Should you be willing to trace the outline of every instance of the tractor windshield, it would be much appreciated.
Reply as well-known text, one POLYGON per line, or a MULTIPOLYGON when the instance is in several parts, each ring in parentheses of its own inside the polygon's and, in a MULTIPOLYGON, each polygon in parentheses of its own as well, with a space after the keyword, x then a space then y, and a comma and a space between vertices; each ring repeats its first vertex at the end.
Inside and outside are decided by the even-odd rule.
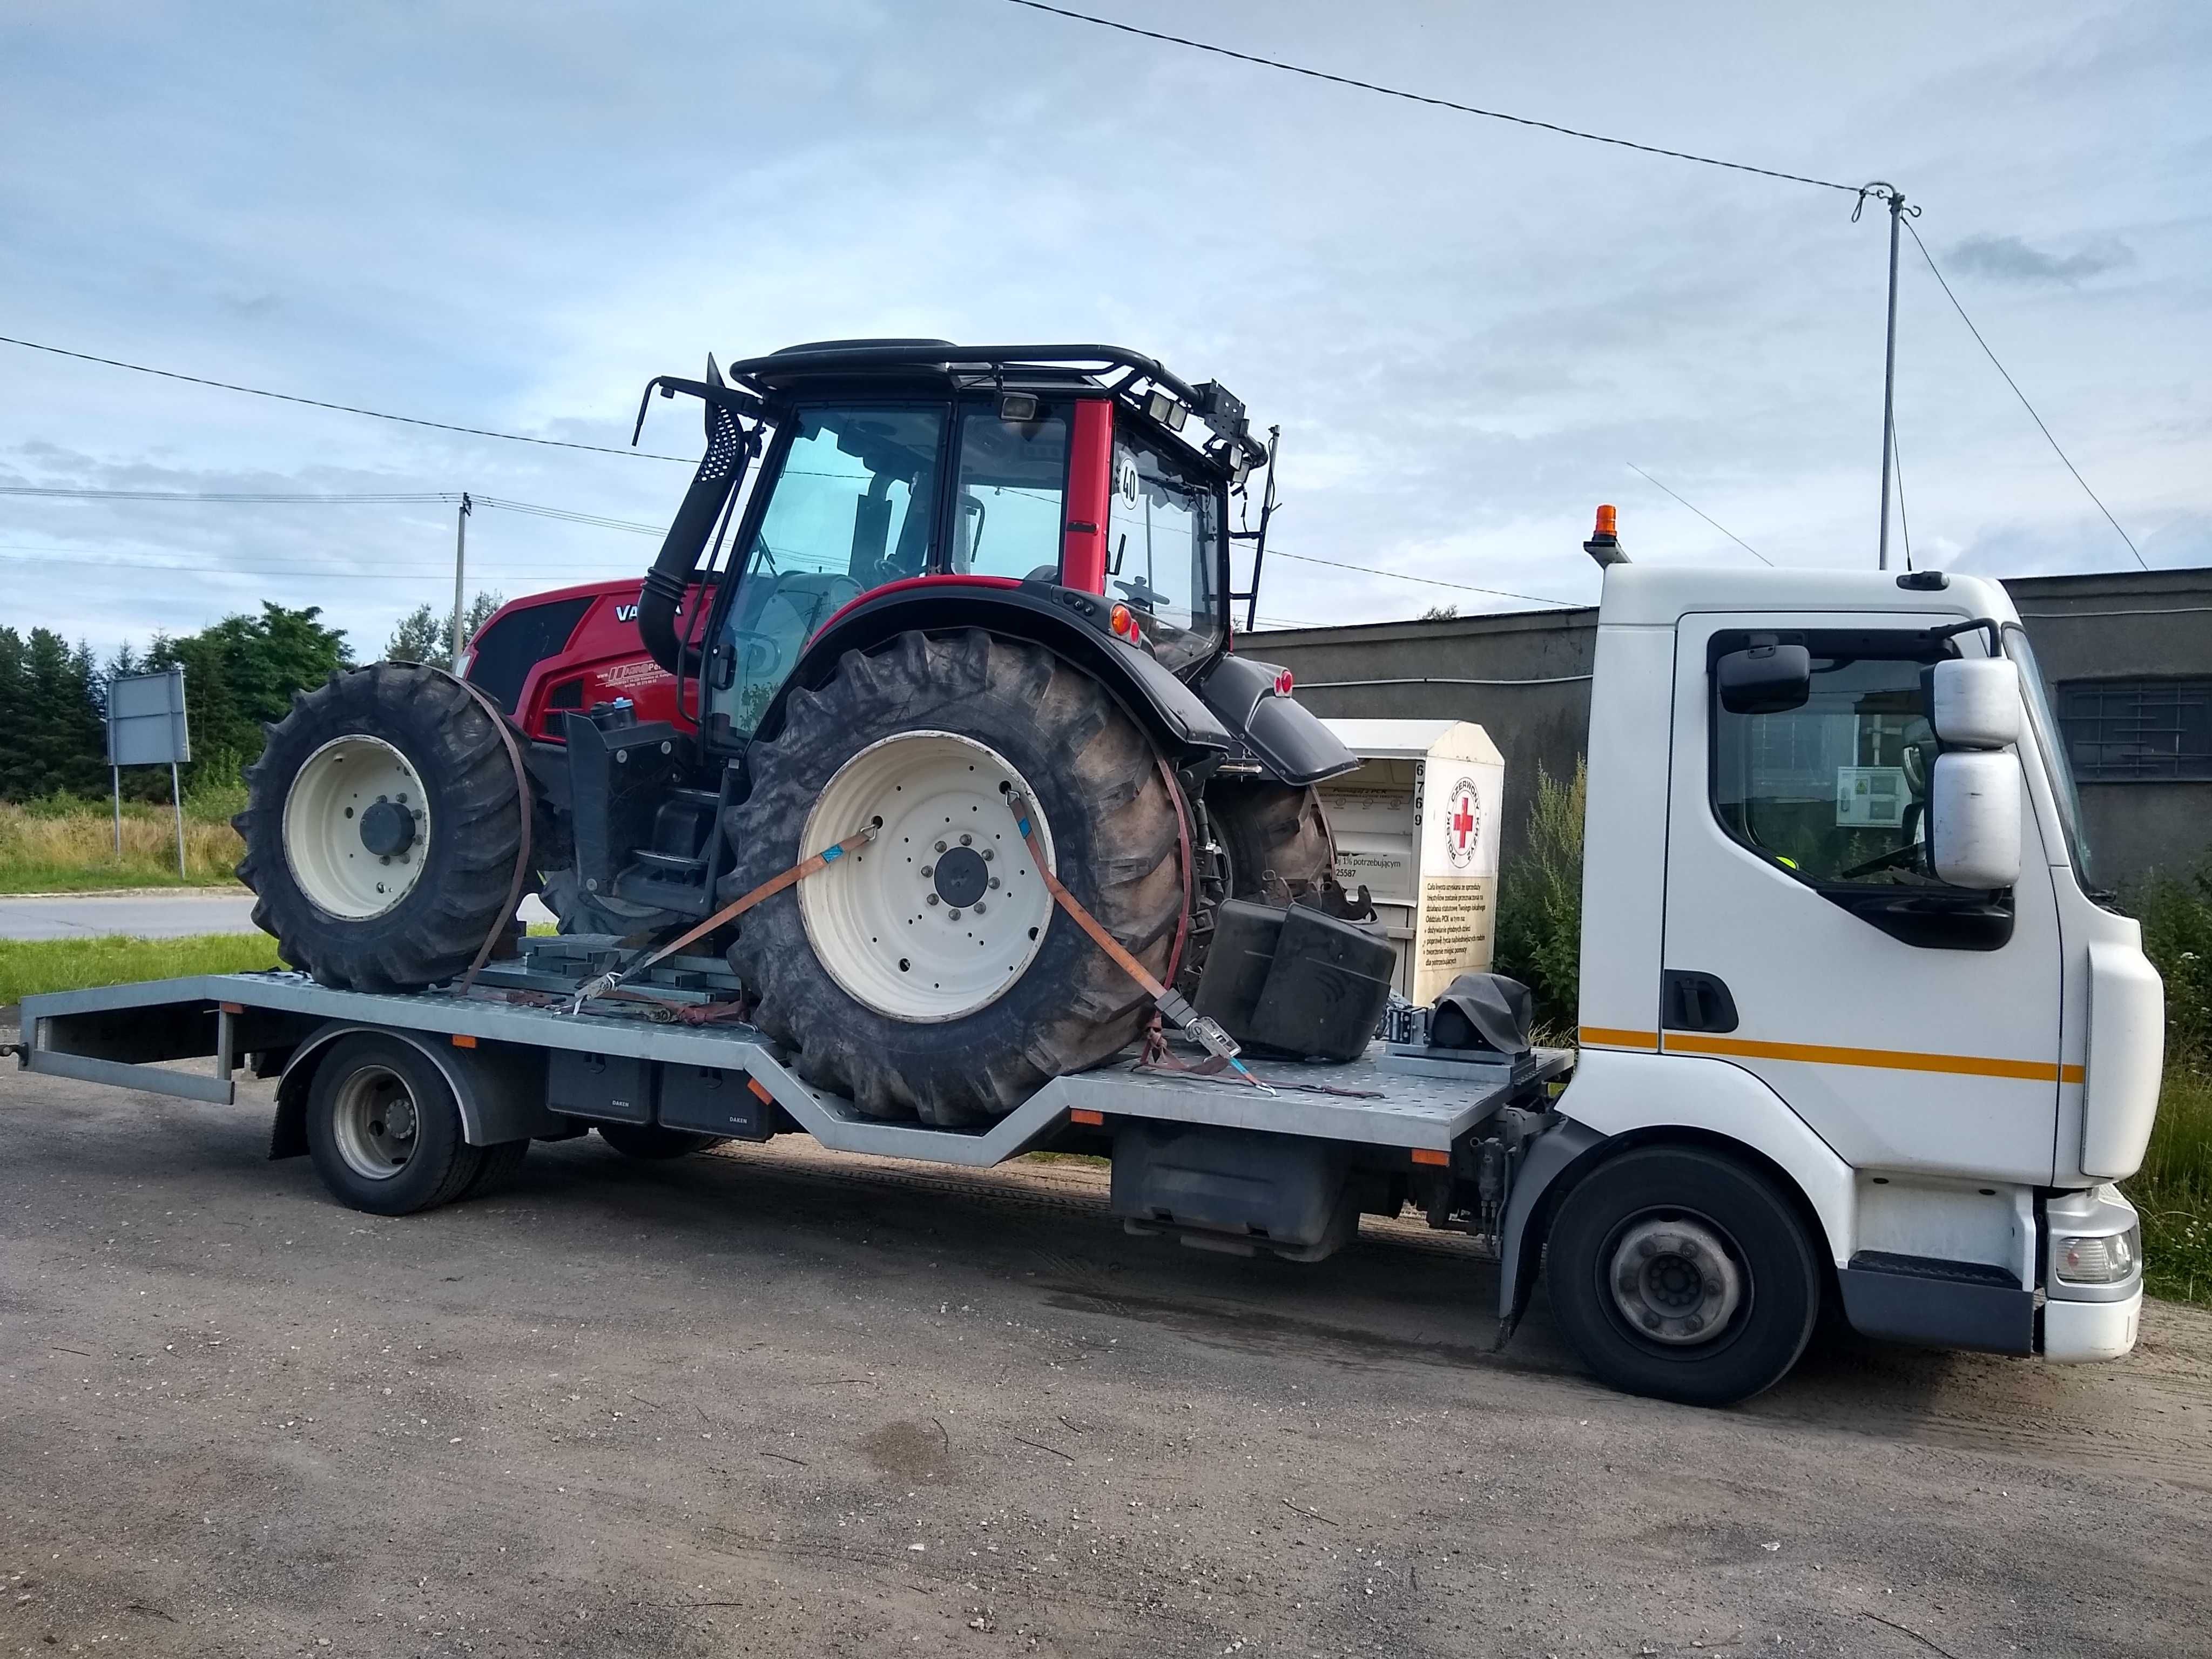
POLYGON ((740 734, 750 734, 814 632, 836 611, 871 588, 925 571, 929 554, 938 463, 947 418, 942 407, 816 407, 794 415, 779 471, 765 482, 771 492, 743 557, 743 574, 727 607, 708 667, 707 703, 740 734))

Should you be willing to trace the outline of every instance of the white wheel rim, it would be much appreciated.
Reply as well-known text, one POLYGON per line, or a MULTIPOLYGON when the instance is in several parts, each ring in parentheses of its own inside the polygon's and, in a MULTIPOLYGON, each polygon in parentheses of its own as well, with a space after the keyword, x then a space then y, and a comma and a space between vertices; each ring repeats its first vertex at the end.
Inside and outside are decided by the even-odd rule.
MULTIPOLYGON (((799 910, 809 943, 836 983, 864 1006, 897 1019, 922 1024, 954 1020, 988 1006, 1016 983, 1042 947, 1054 908, 1000 786, 1006 783, 1029 793, 1019 772, 989 746, 955 733, 922 729, 880 739, 848 760, 824 787, 802 830, 801 852, 818 852, 880 818, 877 839, 799 885, 799 910)), ((1054 856, 1051 829, 1037 810, 1035 824, 1047 858, 1054 856)))
POLYGON ((396 908, 419 879, 432 829, 423 784, 405 756, 392 744, 366 734, 350 734, 326 742, 309 757, 292 781, 283 809, 283 845, 289 869, 301 892, 319 909, 337 917, 366 921, 396 908), (409 821, 404 846, 380 854, 364 837, 365 813, 383 802, 382 823, 392 824, 395 811, 409 821))

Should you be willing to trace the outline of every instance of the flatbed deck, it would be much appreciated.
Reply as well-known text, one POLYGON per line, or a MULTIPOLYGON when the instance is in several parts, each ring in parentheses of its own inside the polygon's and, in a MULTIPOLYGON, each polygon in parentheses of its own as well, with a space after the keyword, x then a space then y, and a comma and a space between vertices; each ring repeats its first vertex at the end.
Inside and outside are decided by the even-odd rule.
POLYGON ((1076 1113, 1255 1131, 1370 1147, 1447 1154, 1460 1138, 1510 1100, 1567 1068, 1565 1053, 1540 1050, 1513 1066, 1400 1061, 1378 1042, 1359 1060, 1340 1065, 1253 1062, 1261 1089, 1233 1079, 1142 1068, 1133 1049, 1102 1068, 1054 1079, 1010 1114, 981 1128, 946 1128, 871 1117, 848 1100, 806 1084, 763 1033, 744 1024, 680 1024, 670 1004, 657 1018, 642 1016, 633 1003, 575 1012, 509 1000, 513 993, 430 991, 392 995, 329 989, 295 972, 209 975, 25 998, 20 1061, 29 1071, 224 1103, 234 1099, 234 1073, 246 1054, 283 1047, 334 1025, 404 1032, 468 1048, 484 1043, 567 1051, 744 1073, 797 1125, 828 1148, 981 1168, 1016 1157, 1057 1134, 1076 1113), (214 1062, 207 1073, 176 1069, 172 1062, 202 1057, 214 1062))

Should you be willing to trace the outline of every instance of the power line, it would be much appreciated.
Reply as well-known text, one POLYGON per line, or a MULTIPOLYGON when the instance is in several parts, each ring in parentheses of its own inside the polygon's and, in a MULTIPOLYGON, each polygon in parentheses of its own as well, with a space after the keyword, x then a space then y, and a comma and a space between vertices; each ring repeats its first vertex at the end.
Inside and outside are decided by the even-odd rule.
POLYGON ((1464 583, 1288 552, 1272 548, 1267 550, 1269 558, 1283 558, 1367 574, 1538 604, 1580 609, 1580 602, 1566 600, 1464 583))
POLYGON ((1400 100, 1555 133, 1576 139, 1857 195, 1860 187, 1835 181, 1657 146, 1395 88, 1162 32, 1034 0, 1006 0, 1009 4, 1113 31, 1400 100))
POLYGON ((1748 544, 1634 463, 1626 463, 1630 468, 1742 548, 1765 564, 1772 567, 1772 562, 1748 544))
MULTIPOLYGON (((398 493, 329 494, 292 492, 181 492, 35 486, 0 486, 0 495, 47 498, 171 502, 201 504, 372 505, 457 503, 462 499, 463 491, 398 493)), ((654 537, 665 534, 665 526, 560 507, 471 493, 473 505, 654 537)))
POLYGON ((2150 568, 2131 538, 2071 462, 2014 378, 2003 366, 1965 310, 1910 220, 1905 220, 1905 228, 1911 232, 1932 274, 1978 343, 2033 420, 2057 455, 2124 542, 2141 568, 2147 570, 2150 568))
POLYGON ((410 416, 234 383, 106 357, 1 335, 0 343, 70 359, 108 366, 187 383, 412 426, 546 447, 696 465, 693 458, 534 436, 410 416))

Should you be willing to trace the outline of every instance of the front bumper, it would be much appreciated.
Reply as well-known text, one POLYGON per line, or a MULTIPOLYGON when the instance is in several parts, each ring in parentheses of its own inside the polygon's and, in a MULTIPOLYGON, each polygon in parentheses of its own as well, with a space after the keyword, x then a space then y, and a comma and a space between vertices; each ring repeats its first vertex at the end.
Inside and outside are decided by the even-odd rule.
POLYGON ((2136 1343, 2142 1292, 2139 1279, 2132 1293, 2124 1300, 2093 1303, 2047 1299, 2043 1310, 2043 1356, 2048 1360, 2059 1363, 2083 1363, 2116 1359, 2128 1355, 2136 1343))
POLYGON ((2116 1359, 2132 1351, 2137 1339, 2143 1291, 2140 1259, 2129 1279, 2114 1284, 2069 1284, 2058 1275, 2056 1256, 2058 1241, 2063 1237, 2140 1233, 2137 1212, 2115 1185, 2108 1183, 2048 1199, 2044 1212, 2045 1303, 2042 1313, 2042 1350, 2045 1358, 2063 1364, 2116 1359))

